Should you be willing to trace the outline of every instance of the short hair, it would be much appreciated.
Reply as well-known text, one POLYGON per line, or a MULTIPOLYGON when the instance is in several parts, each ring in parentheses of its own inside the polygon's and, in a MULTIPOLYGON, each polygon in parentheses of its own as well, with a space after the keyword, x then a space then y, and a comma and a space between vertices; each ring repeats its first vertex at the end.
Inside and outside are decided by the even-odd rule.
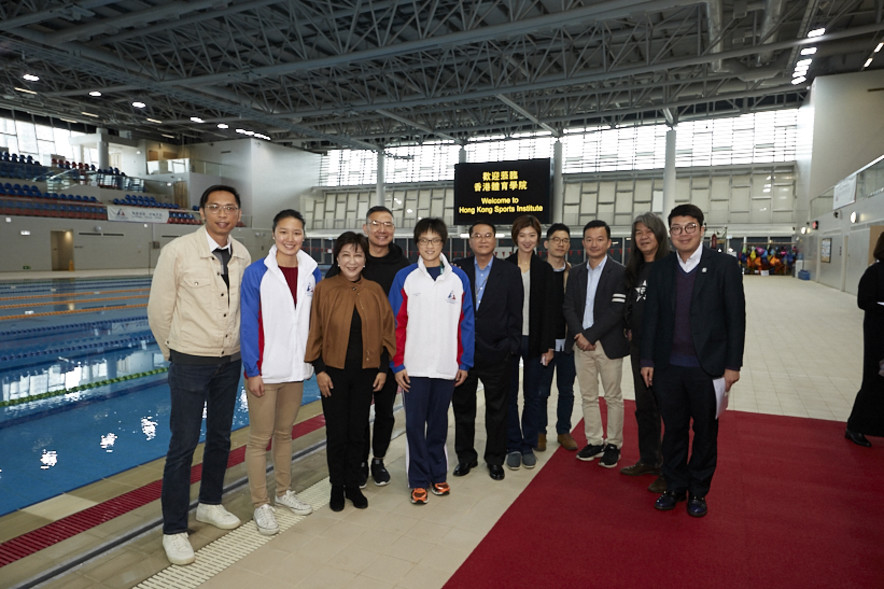
POLYGON ((672 218, 679 216, 686 216, 695 218, 700 226, 704 226, 704 215, 700 208, 693 204, 688 203, 679 205, 673 208, 669 215, 667 220, 670 227, 672 223, 672 218))
POLYGON ((612 238, 611 237, 611 230, 609 226, 605 221, 601 220, 592 220, 585 225, 583 229, 583 235, 585 238, 586 231, 590 229, 603 227, 605 229, 608 239, 612 238))
POLYGON ((346 231, 339 236, 335 241, 333 248, 333 260, 334 264, 337 264, 337 258, 343 248, 348 245, 358 246, 367 257, 369 249, 369 244, 365 235, 351 231, 346 231))
POLYGON ((884 261, 884 233, 879 235, 877 240, 876 245, 873 251, 873 255, 876 259, 880 261, 884 261))
POLYGON ((392 211, 388 208, 382 205, 377 205, 372 207, 367 211, 366 216, 366 222, 372 214, 380 212, 386 213, 391 215, 392 218, 393 214, 392 211))
POLYGON ((560 231, 564 231, 570 236, 570 230, 568 226, 563 223, 553 223, 548 229, 546 233, 546 239, 550 239, 555 232, 560 231))
POLYGON ((444 244, 448 237, 447 226, 441 218, 435 217, 426 217, 421 219, 415 224, 414 231, 414 241, 418 242, 420 236, 428 232, 433 232, 440 236, 444 244))
POLYGON ((300 221, 302 225, 302 228, 306 230, 306 223, 304 218, 302 214, 298 211, 291 209, 284 209, 275 215, 272 222, 272 232, 274 232, 277 226, 280 221, 286 218, 294 218, 300 221))
POLYGON ((496 233, 496 226, 491 222, 487 220, 482 219, 474 221, 469 227, 468 230, 468 235, 472 235, 474 228, 479 225, 486 225, 492 228, 492 233, 496 233))
POLYGON ((209 187, 202 193, 199 204, 199 208, 204 208, 211 193, 221 191, 232 193, 236 201, 237 207, 241 207, 241 201, 240 196, 236 189, 228 185, 217 184, 209 187))
POLYGON ((514 242, 517 241, 519 233, 524 229, 529 227, 535 230, 539 238, 542 230, 540 222, 535 216, 529 214, 518 216, 515 220, 514 220, 511 233, 512 238, 514 242))

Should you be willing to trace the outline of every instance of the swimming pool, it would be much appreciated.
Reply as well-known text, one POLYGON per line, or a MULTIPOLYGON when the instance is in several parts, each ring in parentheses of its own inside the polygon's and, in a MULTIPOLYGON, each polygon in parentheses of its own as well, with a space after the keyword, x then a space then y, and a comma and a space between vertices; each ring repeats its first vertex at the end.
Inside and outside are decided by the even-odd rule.
MULTIPOLYGON (((169 391, 166 382, 167 366, 147 326, 146 307, 150 278, 19 282, 0 284, 0 449, 0 516, 164 456, 168 446, 169 391)), ((246 395, 241 379, 234 419, 233 430, 248 426, 246 395)), ((314 378, 305 383, 302 405, 320 398, 314 378)))

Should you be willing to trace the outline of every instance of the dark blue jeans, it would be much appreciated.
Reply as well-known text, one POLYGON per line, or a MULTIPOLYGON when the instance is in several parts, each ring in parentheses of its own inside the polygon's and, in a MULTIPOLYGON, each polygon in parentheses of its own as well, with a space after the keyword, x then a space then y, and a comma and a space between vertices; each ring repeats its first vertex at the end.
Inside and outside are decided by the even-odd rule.
POLYGON ((573 353, 569 354, 562 351, 555 351, 553 361, 547 366, 542 368, 542 382, 538 432, 545 434, 547 426, 547 402, 550 397, 554 371, 556 376, 557 394, 557 411, 556 434, 562 434, 571 433, 571 417, 573 412, 574 400, 573 386, 576 378, 576 371, 573 353))
POLYGON ((540 361, 540 356, 528 356, 528 336, 522 336, 519 355, 513 356, 511 366, 510 392, 508 398, 507 425, 507 452, 519 452, 523 454, 531 451, 537 446, 539 415, 541 408, 541 372, 543 367, 540 361), (523 408, 520 416, 518 402, 520 381, 518 371, 520 357, 524 364, 522 385, 523 397, 523 408))
POLYGON ((232 421, 240 376, 241 362, 237 361, 217 364, 201 365, 173 363, 169 366, 168 379, 171 396, 170 424, 171 438, 165 464, 161 497, 164 535, 187 532, 187 522, 190 503, 191 466, 194 452, 199 442, 204 405, 206 409, 206 437, 198 502, 217 505, 221 503, 224 477, 228 459, 232 421))

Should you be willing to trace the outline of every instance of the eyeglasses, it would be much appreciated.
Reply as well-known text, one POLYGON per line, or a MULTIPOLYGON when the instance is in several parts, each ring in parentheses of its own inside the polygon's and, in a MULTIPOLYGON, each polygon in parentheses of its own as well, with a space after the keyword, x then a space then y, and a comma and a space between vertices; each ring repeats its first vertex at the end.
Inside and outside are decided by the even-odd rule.
POLYGON ((683 226, 679 225, 674 225, 670 227, 670 233, 673 235, 679 235, 683 232, 689 235, 696 233, 699 229, 700 225, 696 223, 690 223, 683 226))
POLYGON ((239 207, 232 205, 221 205, 213 203, 204 206, 205 210, 213 214, 218 214, 222 209, 225 213, 232 214, 238 211, 239 207))
POLYGON ((392 229, 395 225, 391 222, 379 222, 375 220, 367 221, 368 226, 375 230, 382 228, 387 229, 392 229))
POLYGON ((570 243, 570 238, 566 237, 554 237, 549 240, 550 241, 555 244, 566 244, 570 243))
POLYGON ((479 240, 480 239, 490 239, 494 238, 494 234, 492 233, 474 233, 471 237, 471 238, 479 240))
POLYGON ((417 243, 422 246, 433 245, 437 245, 441 244, 443 240, 440 238, 420 238, 417 243))

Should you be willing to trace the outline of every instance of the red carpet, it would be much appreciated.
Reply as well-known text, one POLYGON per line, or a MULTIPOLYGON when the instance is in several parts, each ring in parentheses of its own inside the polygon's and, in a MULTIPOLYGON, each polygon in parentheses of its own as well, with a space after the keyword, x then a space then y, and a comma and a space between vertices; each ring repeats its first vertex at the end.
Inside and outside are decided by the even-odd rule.
MULTIPOLYGON (((638 457, 633 403, 627 403, 624 454, 617 469, 601 469, 595 461, 586 464, 560 448, 455 574, 445 587, 508 587, 765 588, 877 588, 884 587, 884 445, 880 438, 873 438, 873 449, 861 448, 843 439, 844 423, 729 411, 720 422, 718 467, 708 499, 709 514, 700 520, 688 516, 681 502, 673 512, 659 512, 652 508, 656 496, 645 489, 654 478, 619 475, 619 468, 634 463, 638 457)), ((582 444, 582 421, 573 433, 582 444)))

